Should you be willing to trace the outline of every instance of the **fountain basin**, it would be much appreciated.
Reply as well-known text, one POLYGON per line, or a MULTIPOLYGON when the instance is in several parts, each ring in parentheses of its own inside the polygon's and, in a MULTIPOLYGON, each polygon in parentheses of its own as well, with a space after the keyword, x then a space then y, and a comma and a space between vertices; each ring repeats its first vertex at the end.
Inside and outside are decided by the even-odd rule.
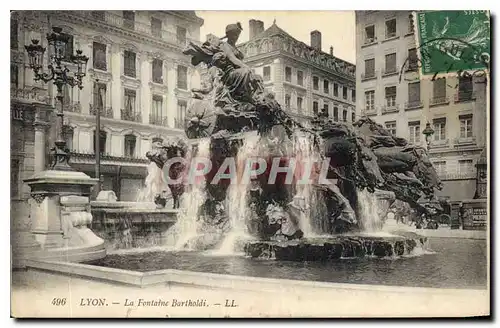
POLYGON ((299 240, 285 241, 255 241, 247 242, 244 247, 245 254, 253 258, 293 261, 323 261, 344 258, 377 257, 381 258, 386 257, 410 255, 416 247, 423 247, 428 238, 409 232, 402 232, 391 236, 349 235, 344 235, 316 238, 307 238, 299 240))
POLYGON ((157 208, 155 204, 130 202, 96 202, 91 202, 91 211, 93 218, 91 229, 100 237, 105 240, 106 250, 127 249, 135 247, 140 248, 164 245, 168 239, 168 230, 177 222, 178 210, 163 208, 157 208))

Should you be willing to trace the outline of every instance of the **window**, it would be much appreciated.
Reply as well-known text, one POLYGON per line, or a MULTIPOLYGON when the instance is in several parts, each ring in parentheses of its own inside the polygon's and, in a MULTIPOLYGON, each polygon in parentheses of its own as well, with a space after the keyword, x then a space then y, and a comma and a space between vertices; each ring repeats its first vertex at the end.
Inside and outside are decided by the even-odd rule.
POLYGON ((459 78, 458 93, 458 101, 462 101, 471 100, 472 98, 473 87, 472 76, 462 76, 459 78))
POLYGON ((386 30, 386 38, 391 38, 396 36, 396 19, 392 19, 385 22, 386 30))
POLYGON ((411 71, 416 70, 418 67, 418 61, 417 52, 416 48, 412 48, 408 50, 408 70, 411 71))
POLYGON ((291 82, 292 80, 292 71, 291 67, 285 67, 285 81, 287 82, 291 82))
POLYGON ((132 11, 123 11, 123 24, 124 28, 130 29, 134 29, 135 27, 135 13, 132 11))
POLYGON ((319 105, 317 101, 314 101, 313 104, 313 113, 314 115, 318 115, 319 109, 319 105))
MULTIPOLYGON (((102 154, 106 153, 106 144, 107 134, 106 132, 101 130, 100 132, 99 139, 99 153, 102 154)), ((94 153, 96 153, 96 130, 94 130, 93 137, 93 141, 94 153)))
POLYGON ((136 136, 134 135, 125 135, 124 146, 124 153, 125 157, 133 157, 135 156, 136 144, 136 136))
POLYGON ((355 122, 355 114, 353 111, 351 115, 352 122, 355 122))
POLYGON ((72 35, 66 34, 62 34, 68 38, 68 41, 63 51, 63 53, 62 57, 64 61, 71 61, 71 56, 74 55, 73 53, 74 39, 72 35))
POLYGON ((458 163, 458 174, 462 175, 466 175, 471 173, 472 171, 473 173, 473 160, 459 160, 458 163))
POLYGON ((345 87, 343 89, 343 99, 347 99, 348 89, 349 88, 345 87))
POLYGON ((269 66, 265 66, 263 69, 263 77, 264 81, 270 81, 271 79, 271 67, 269 66))
POLYGON ((410 134, 409 138, 409 142, 412 144, 419 144, 420 142, 420 122, 418 121, 413 121, 415 122, 410 122, 408 123, 409 129, 409 134, 410 134))
POLYGON ((329 92, 329 82, 328 80, 324 80, 324 93, 328 94, 329 92))
POLYGON ((385 123, 385 129, 390 133, 395 136, 396 134, 396 121, 390 121, 385 123))
POLYGON ((177 86, 178 88, 183 90, 187 90, 187 67, 183 66, 178 66, 177 69, 177 86))
POLYGON ((66 139, 66 145, 69 150, 73 150, 74 148, 73 142, 74 132, 73 128, 67 125, 64 125, 63 128, 63 137, 65 141, 66 139))
POLYGON ((329 113, 329 106, 328 104, 324 104, 323 109, 323 113, 326 114, 324 115, 329 117, 330 116, 329 113))
POLYGON ((136 92, 135 90, 125 89, 125 112, 130 115, 133 115, 136 111, 136 92))
POLYGON ((375 90, 365 91, 365 110, 370 111, 371 111, 375 109, 375 90))
POLYGON ((153 82, 161 84, 163 84, 163 61, 159 59, 154 59, 152 63, 152 72, 153 82))
POLYGON ((18 49, 18 21, 15 19, 11 19, 10 22, 10 33, 11 31, 10 40, 11 44, 10 45, 11 49, 18 49))
POLYGON ((352 91, 352 101, 355 102, 356 100, 356 91, 354 88, 352 91))
POLYGON ((446 140, 446 118, 442 118, 438 119, 433 119, 434 139, 436 141, 442 141, 446 140))
POLYGON ((366 60, 365 61, 365 78, 375 77, 375 59, 368 59, 366 60))
POLYGON ((106 45, 97 42, 93 42, 93 68, 105 71, 107 70, 106 49, 106 45))
POLYGON ((159 95, 153 95, 153 102, 152 115, 153 121, 156 121, 161 120, 162 116, 163 117, 162 113, 163 101, 163 97, 159 95))
POLYGON ((303 98, 301 97, 297 97, 297 107, 298 111, 302 111, 303 98))
POLYGON ((66 83, 63 87, 63 106, 65 109, 69 107, 71 107, 70 106, 72 102, 72 94, 73 88, 71 87, 67 84, 66 83))
POLYGON ((303 71, 298 70, 297 73, 297 84, 301 86, 303 86, 304 82, 303 81, 303 71))
POLYGON ((408 27, 408 33, 414 33, 414 27, 413 22, 414 24, 413 18, 413 14, 410 13, 409 15, 408 24, 409 24, 408 27))
POLYGON ((319 78, 315 76, 313 78, 313 89, 315 90, 319 90, 319 78))
POLYGON ((180 129, 184 128, 184 122, 187 105, 187 102, 183 100, 179 100, 178 102, 177 111, 177 117, 175 123, 175 127, 180 129))
POLYGON ((11 87, 16 88, 18 88, 18 80, 19 72, 18 65, 11 63, 10 68, 11 71, 10 82, 11 87))
POLYGON ((460 125, 460 138, 470 138, 473 136, 472 129, 472 115, 461 115, 460 117, 459 115, 460 125))
POLYGON ((185 45, 187 40, 187 30, 183 27, 177 26, 177 42, 182 45, 185 45))
POLYGON ((408 86, 408 101, 410 105, 414 106, 418 106, 420 103, 420 82, 415 82, 413 83, 409 83, 408 86))
POLYGON ((338 122, 339 120, 339 116, 338 107, 335 106, 333 110, 333 113, 334 121, 338 122))
POLYGON ((339 93, 338 91, 339 87, 337 83, 334 83, 333 86, 333 93, 335 97, 338 97, 339 93))
POLYGON ((432 103, 442 103, 446 101, 446 78, 439 78, 433 81, 433 98, 432 103))
POLYGON ((387 87, 385 88, 385 92, 386 106, 389 107, 395 107, 396 105, 396 86, 390 86, 392 87, 387 87))
POLYGON ((345 109, 344 108, 342 118, 343 122, 347 122, 347 110, 345 109))
POLYGON ((162 36, 162 21, 159 19, 152 17, 151 20, 151 32, 153 36, 161 38, 162 36))
POLYGON ((124 53, 124 74, 127 76, 136 78, 136 55, 134 52, 125 50, 124 53))
POLYGON ((390 53, 392 54, 387 54, 385 57, 385 73, 393 73, 397 71, 396 64, 396 53, 390 53))
POLYGON ((19 178, 20 160, 18 159, 11 159, 10 162, 10 173, 11 177, 10 184, 10 188, 11 198, 17 197, 19 194, 19 178))
POLYGON ((106 104, 106 94, 107 88, 106 84, 102 83, 94 83, 93 105, 94 109, 101 109, 105 108, 106 104))
POLYGON ((290 109, 291 105, 291 96, 288 94, 286 94, 285 97, 285 107, 286 109, 290 109))
POLYGON ((375 40, 375 25, 365 26, 365 44, 373 43, 375 40))
POLYGON ((446 173, 446 161, 436 161, 438 162, 434 162, 433 165, 435 169, 437 174, 440 176, 445 175, 446 173))

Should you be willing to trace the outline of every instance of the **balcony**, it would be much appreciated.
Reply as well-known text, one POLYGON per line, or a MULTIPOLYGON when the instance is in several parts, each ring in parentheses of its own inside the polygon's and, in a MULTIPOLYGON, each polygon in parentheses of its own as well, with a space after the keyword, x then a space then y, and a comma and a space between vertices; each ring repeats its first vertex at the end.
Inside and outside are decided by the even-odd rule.
MULTIPOLYGON (((100 108, 99 110, 101 118, 102 117, 109 118, 113 118, 113 111, 111 107, 107 107, 105 108, 100 108)), ((89 111, 90 115, 96 116, 98 108, 93 106, 92 104, 89 104, 89 111)))
POLYGON ((405 102, 405 110, 410 110, 423 108, 423 102, 419 100, 415 101, 411 101, 405 102))
POLYGON ((445 148, 448 147, 449 143, 449 141, 448 139, 445 139, 441 140, 432 140, 429 147, 431 149, 441 148, 445 148))
POLYGON ((149 119, 149 123, 152 125, 154 125, 168 127, 168 118, 166 117, 162 117, 158 115, 152 114, 150 114, 149 119))
POLYGON ((363 43, 362 47, 366 47, 377 43, 377 39, 374 37, 372 38, 365 38, 364 42, 363 43))
POLYGON ((387 105, 382 108, 382 114, 385 114, 397 112, 399 111, 398 105, 396 104, 392 105, 387 105))
POLYGON ((142 116, 140 112, 134 112, 129 110, 121 109, 121 118, 122 120, 136 122, 141 123, 142 121, 142 116))
POLYGON ((369 116, 375 116, 377 115, 377 111, 376 108, 368 108, 370 109, 366 109, 363 111, 364 115, 369 116))
POLYGON ((412 61, 408 61, 407 68, 406 67, 406 72, 410 72, 417 71, 418 69, 418 61, 416 60, 412 61))
POLYGON ((382 76, 387 76, 394 75, 398 73, 398 68, 396 67, 391 67, 389 68, 385 68, 382 73, 382 76))
POLYGON ((377 75, 377 71, 373 71, 371 72, 366 72, 361 74, 361 80, 364 81, 372 79, 376 79, 377 75))
POLYGON ((474 101, 475 99, 475 95, 473 91, 460 91, 455 94, 455 101, 456 103, 463 102, 474 101))
POLYGON ((387 32, 385 35, 385 40, 382 41, 387 41, 397 38, 397 34, 395 30, 394 32, 387 32))
POLYGON ((136 68, 134 67, 124 67, 124 75, 128 77, 136 78, 136 68))
POLYGON ((473 136, 469 137, 462 137, 456 138, 454 142, 455 146, 456 147, 467 146, 476 145, 476 138, 473 136))
POLYGON ((159 29, 158 27, 143 23, 133 20, 127 19, 122 16, 109 11, 68 11, 65 13, 72 15, 99 22, 121 29, 131 31, 145 35, 183 47, 187 45, 187 43, 191 41, 195 43, 200 43, 197 40, 188 38, 181 38, 175 33, 163 29, 159 29))
POLYGON ((445 96, 440 96, 442 97, 434 97, 430 98, 430 102, 429 105, 432 106, 448 105, 449 103, 449 98, 445 96))
POLYGON ((183 129, 185 128, 185 124, 184 119, 175 118, 174 121, 174 127, 178 129, 183 129))
POLYGON ((103 71, 107 71, 107 64, 105 60, 104 61, 100 60, 94 59, 93 64, 93 68, 96 69, 103 71))
POLYGON ((63 110, 66 112, 81 113, 81 104, 78 102, 70 102, 72 103, 64 104, 63 106, 63 110))

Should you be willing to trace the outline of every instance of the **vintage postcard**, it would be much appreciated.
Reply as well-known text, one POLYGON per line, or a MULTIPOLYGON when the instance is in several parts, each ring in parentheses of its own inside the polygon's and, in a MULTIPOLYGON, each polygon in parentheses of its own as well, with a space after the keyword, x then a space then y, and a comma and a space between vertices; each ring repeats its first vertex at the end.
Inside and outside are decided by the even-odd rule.
POLYGON ((181 11, 95 10, 31 11, 11 11, 10 24, 10 118, 11 316, 15 318, 326 318, 390 318, 490 316, 490 48, 490 11, 481 10, 431 11, 181 11))

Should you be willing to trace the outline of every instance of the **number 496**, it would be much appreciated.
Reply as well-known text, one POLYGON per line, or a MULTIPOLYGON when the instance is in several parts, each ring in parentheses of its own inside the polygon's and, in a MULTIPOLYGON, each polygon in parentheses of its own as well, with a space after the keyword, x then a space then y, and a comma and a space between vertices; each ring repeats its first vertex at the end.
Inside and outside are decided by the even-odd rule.
POLYGON ((64 306, 66 303, 66 298, 54 298, 52 301, 52 305, 59 306, 64 306))

